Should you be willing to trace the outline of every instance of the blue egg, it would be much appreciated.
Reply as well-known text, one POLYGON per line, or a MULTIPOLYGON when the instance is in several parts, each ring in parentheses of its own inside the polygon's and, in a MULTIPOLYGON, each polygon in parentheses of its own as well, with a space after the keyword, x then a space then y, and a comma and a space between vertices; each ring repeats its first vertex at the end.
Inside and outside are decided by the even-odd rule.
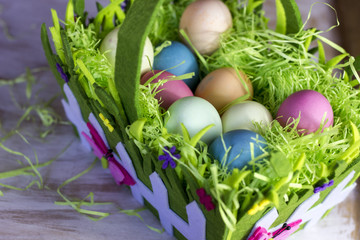
POLYGON ((176 41, 172 41, 170 46, 163 48, 160 53, 154 57, 153 70, 165 70, 177 76, 182 75, 188 73, 194 72, 196 74, 190 79, 185 79, 184 81, 193 92, 196 88, 199 82, 199 70, 198 65, 196 59, 194 55, 188 47, 181 43, 176 41), (184 61, 184 63, 180 65, 179 64, 184 61))
POLYGON ((224 134, 213 141, 209 147, 209 152, 216 160, 220 161, 223 166, 227 166, 229 171, 234 168, 243 169, 252 159, 251 151, 251 147, 250 143, 254 144, 253 153, 255 158, 263 154, 267 146, 266 140, 260 135, 252 131, 248 130, 234 130, 224 134), (229 149, 230 146, 231 148, 226 157, 225 158, 226 149, 229 149), (223 147, 225 143, 226 148, 223 147))

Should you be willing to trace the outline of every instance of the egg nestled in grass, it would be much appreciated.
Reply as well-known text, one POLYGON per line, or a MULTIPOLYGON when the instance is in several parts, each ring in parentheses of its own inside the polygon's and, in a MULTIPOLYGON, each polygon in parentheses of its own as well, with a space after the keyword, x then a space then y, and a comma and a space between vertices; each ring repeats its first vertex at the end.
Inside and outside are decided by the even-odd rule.
POLYGON ((199 82, 199 70, 198 66, 197 61, 194 55, 188 47, 181 43, 176 41, 172 41, 170 45, 162 49, 159 54, 154 57, 154 61, 153 70, 164 70, 177 76, 189 73, 194 73, 194 76, 192 78, 183 80, 189 87, 194 92, 199 82))
POLYGON ((269 126, 273 119, 270 112, 261 104, 257 102, 253 101, 246 101, 232 106, 226 111, 224 113, 221 117, 223 125, 223 133, 238 129, 245 129, 257 132, 256 123, 264 127, 269 126))
MULTIPOLYGON (((110 32, 109 32, 103 40, 100 47, 100 52, 104 54, 112 66, 115 67, 116 52, 118 37, 119 27, 117 27, 110 32)), ((154 52, 152 44, 149 38, 146 38, 142 57, 141 68, 141 74, 145 74, 144 73, 151 70, 151 65, 153 64, 154 56, 154 52)))
POLYGON ((217 138, 213 141, 209 147, 209 152, 212 157, 220 162, 222 166, 226 166, 229 171, 235 168, 241 169, 247 166, 250 161, 262 156, 266 151, 267 144, 265 139, 260 135, 254 132, 247 130, 233 130, 222 135, 217 138))
POLYGON ((213 125, 205 134, 201 139, 205 143, 209 144, 216 138, 221 135, 222 131, 222 125, 220 117, 218 113, 214 107, 210 103, 203 99, 198 97, 186 97, 180 99, 170 106, 168 110, 170 114, 169 118, 165 122, 165 126, 170 133, 182 134, 182 129, 181 124, 183 124, 186 128, 189 133, 190 137, 192 137, 200 131, 209 125, 213 125))
POLYGON ((228 67, 218 69, 210 73, 203 79, 202 79, 195 92, 195 96, 197 96, 205 99, 208 101, 219 111, 232 102, 242 96, 249 94, 247 99, 251 100, 253 95, 253 88, 251 83, 249 79, 243 72, 239 71, 238 72, 233 68, 228 67))
POLYGON ((218 0, 197 0, 189 5, 185 10, 182 15, 180 22, 180 29, 183 29, 189 38, 191 42, 200 54, 210 55, 219 48, 220 44, 220 38, 222 34, 232 27, 232 17, 229 9, 222 1, 218 0))
POLYGON ((181 80, 171 80, 176 76, 168 72, 164 71, 155 70, 147 73, 141 78, 141 84, 145 84, 151 78, 160 73, 160 75, 153 80, 152 79, 152 83, 156 83, 160 80, 169 80, 155 90, 159 92, 154 97, 159 100, 160 106, 167 110, 174 102, 184 97, 193 96, 192 92, 186 84, 181 80))
POLYGON ((316 91, 312 90, 304 90, 293 93, 289 96, 285 100, 281 105, 277 113, 277 121, 284 127, 288 125, 292 126, 295 119, 300 118, 297 128, 300 134, 307 134, 315 132, 321 128, 323 129, 332 126, 334 117, 332 108, 328 100, 320 93, 316 91))

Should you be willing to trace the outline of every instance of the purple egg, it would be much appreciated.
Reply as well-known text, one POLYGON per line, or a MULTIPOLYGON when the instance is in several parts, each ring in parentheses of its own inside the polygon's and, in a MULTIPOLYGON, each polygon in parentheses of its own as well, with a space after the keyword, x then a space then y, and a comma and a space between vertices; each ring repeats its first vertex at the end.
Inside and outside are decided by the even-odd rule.
MULTIPOLYGON (((170 80, 158 88, 158 90, 162 90, 160 92, 156 94, 155 98, 159 100, 161 106, 167 110, 173 103, 179 99, 190 96, 193 96, 193 94, 189 87, 183 81, 179 80, 170 80)), ((164 71, 157 78, 152 81, 152 83, 158 82, 160 80, 166 79, 170 79, 176 76, 168 72, 164 71)), ((141 84, 145 84, 149 79, 158 73, 162 71, 159 70, 155 70, 145 74, 141 79, 141 84)))
POLYGON ((333 111, 331 106, 328 100, 320 93, 316 91, 312 90, 303 90, 294 93, 287 98, 281 105, 278 111, 277 115, 277 119, 280 124, 284 127, 292 122, 300 116, 301 116, 300 121, 297 127, 299 133, 303 133, 307 134, 315 132, 320 128, 324 117, 326 114, 324 128, 329 127, 333 125, 333 111))

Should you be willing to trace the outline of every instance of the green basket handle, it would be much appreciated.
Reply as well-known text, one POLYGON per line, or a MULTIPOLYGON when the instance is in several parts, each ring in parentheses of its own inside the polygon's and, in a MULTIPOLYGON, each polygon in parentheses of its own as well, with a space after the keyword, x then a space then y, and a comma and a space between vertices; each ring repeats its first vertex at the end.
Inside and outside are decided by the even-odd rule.
POLYGON ((136 0, 129 10, 125 19, 120 28, 118 35, 118 41, 115 66, 115 85, 120 97, 122 103, 124 103, 124 110, 130 125, 138 119, 139 99, 140 70, 142 57, 142 53, 144 48, 145 40, 151 30, 151 27, 155 19, 157 12, 163 1, 164 0, 136 0))

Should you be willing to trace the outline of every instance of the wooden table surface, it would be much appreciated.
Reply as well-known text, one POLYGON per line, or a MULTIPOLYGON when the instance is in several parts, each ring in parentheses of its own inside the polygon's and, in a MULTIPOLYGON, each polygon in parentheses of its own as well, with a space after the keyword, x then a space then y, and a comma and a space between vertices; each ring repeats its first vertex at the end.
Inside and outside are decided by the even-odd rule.
MULTIPOLYGON (((112 213, 101 221, 93 221, 75 211, 69 206, 55 205, 54 201, 64 201, 57 192, 58 187, 65 181, 88 168, 94 160, 94 155, 84 150, 73 133, 71 126, 62 124, 53 125, 51 133, 44 139, 40 137, 40 133, 48 129, 42 126, 39 117, 34 113, 32 118, 23 122, 17 130, 29 141, 29 145, 17 133, 7 140, 0 143, 7 147, 21 152, 30 158, 32 162, 37 162, 33 151, 37 154, 40 164, 46 162, 66 149, 53 163, 40 169, 44 185, 44 189, 40 189, 35 185, 25 191, 19 191, 0 187, 4 195, 0 197, 0 239, 8 240, 59 239, 81 239, 92 240, 131 239, 164 240, 173 238, 165 233, 161 234, 149 229, 146 225, 161 229, 159 222, 150 212, 146 210, 139 212, 143 219, 121 213, 119 209, 137 209, 141 207, 132 197, 128 188, 117 186, 107 172, 106 172, 97 161, 91 171, 61 189, 62 193, 73 200, 85 198, 92 191, 96 202, 113 202, 109 205, 90 206, 87 209, 112 213)), ((50 8, 56 8, 61 17, 65 11, 66 0, 20 0, 14 1, 0 0, 0 79, 12 79, 23 73, 27 67, 31 68, 46 67, 46 61, 41 48, 39 28, 42 22, 51 23, 50 8)), ((50 72, 47 70, 37 74, 30 100, 26 96, 26 83, 17 84, 12 87, 3 85, 4 81, 0 81, 0 136, 4 137, 10 130, 15 128, 18 120, 24 113, 26 106, 38 106, 56 95, 60 90, 50 72)), ((311 240, 360 239, 359 228, 360 221, 358 200, 360 191, 358 187, 344 203, 335 208, 331 213, 314 228, 296 235, 292 239, 306 239, 311 240)), ((0 149, 0 183, 23 188, 33 180, 40 179, 33 176, 25 176, 3 179, 1 172, 17 169, 23 167, 18 162, 27 163, 23 157, 8 153, 0 149)), ((50 106, 59 114, 63 116, 60 100, 59 98, 50 106)), ((329 15, 324 11, 319 10, 313 16, 323 20, 329 15)), ((302 12, 307 12, 312 1, 301 1, 302 12)), ((86 5, 93 6, 94 1, 87 0, 86 5)), ((93 7, 89 12, 95 12, 93 7)))

